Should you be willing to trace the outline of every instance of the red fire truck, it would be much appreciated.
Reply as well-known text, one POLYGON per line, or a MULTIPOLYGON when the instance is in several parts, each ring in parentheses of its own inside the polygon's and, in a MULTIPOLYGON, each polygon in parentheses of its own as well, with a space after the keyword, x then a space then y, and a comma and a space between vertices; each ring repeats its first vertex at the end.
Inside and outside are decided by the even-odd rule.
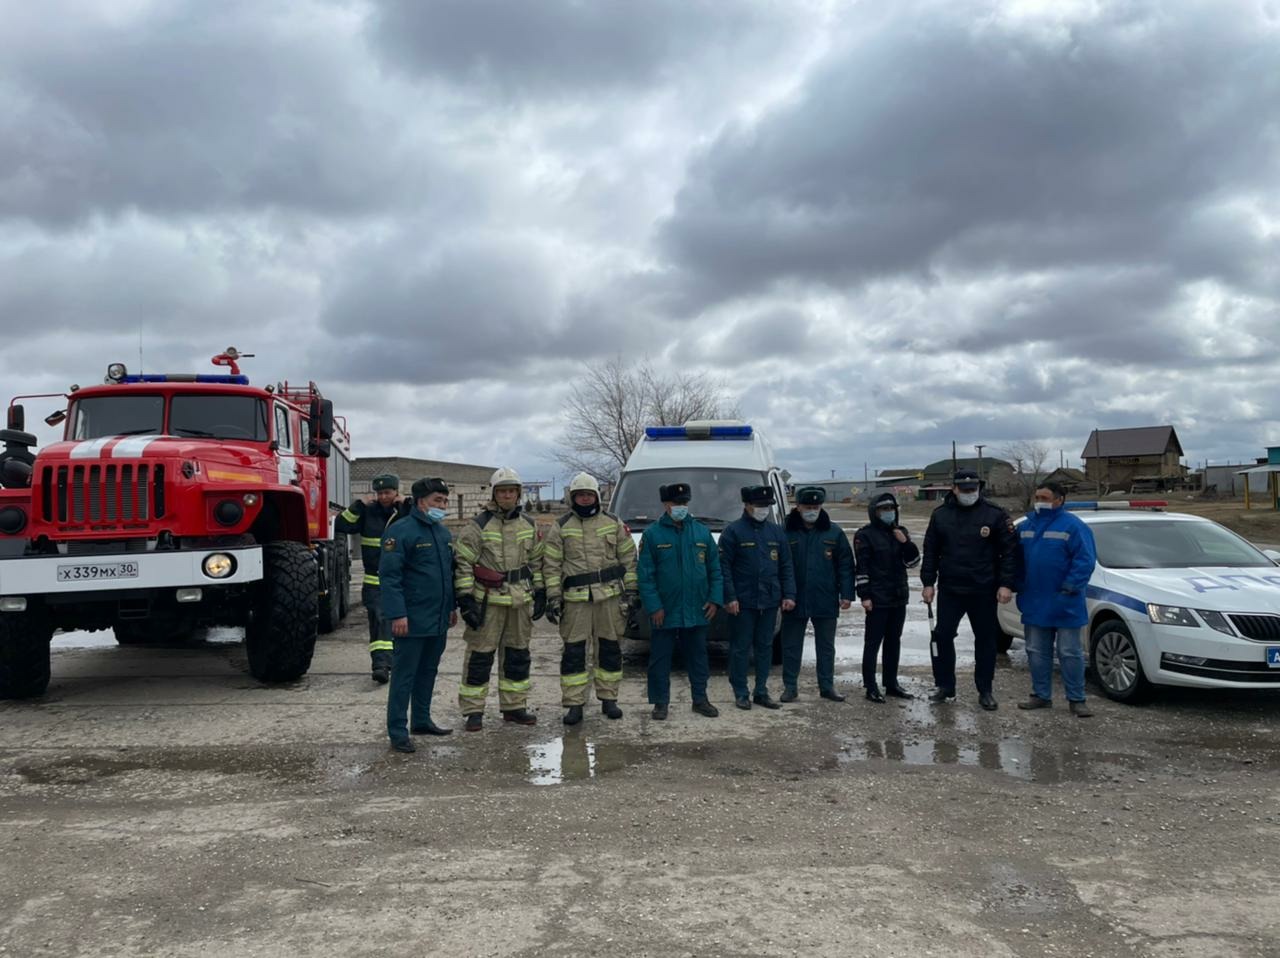
POLYGON ((346 614, 351 568, 345 537, 334 537, 331 517, 349 501, 351 444, 346 428, 314 384, 253 387, 237 365, 246 356, 229 349, 212 360, 225 374, 130 374, 123 364, 111 364, 103 385, 69 389, 64 408, 45 419, 51 426, 65 422, 64 438, 35 452, 36 437, 25 431, 24 406, 11 402, 0 457, 0 699, 43 695, 50 680, 50 642, 55 631, 112 629, 121 645, 170 644, 201 625, 243 626, 249 671, 261 682, 294 681, 309 669, 318 632, 332 631, 346 614))

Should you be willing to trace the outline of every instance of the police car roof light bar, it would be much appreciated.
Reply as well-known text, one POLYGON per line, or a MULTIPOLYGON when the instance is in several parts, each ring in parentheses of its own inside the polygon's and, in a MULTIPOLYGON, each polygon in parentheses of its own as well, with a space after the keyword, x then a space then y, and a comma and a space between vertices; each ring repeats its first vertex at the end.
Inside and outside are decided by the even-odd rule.
POLYGON ((1164 500, 1104 500, 1102 501, 1073 501, 1066 503, 1066 508, 1075 511, 1089 511, 1144 509, 1162 509, 1168 506, 1168 502, 1164 500))
POLYGON ((719 440, 748 440, 752 437, 753 431, 750 425, 691 427, 683 426, 650 426, 645 429, 646 437, 652 440, 700 440, 704 439, 719 440))

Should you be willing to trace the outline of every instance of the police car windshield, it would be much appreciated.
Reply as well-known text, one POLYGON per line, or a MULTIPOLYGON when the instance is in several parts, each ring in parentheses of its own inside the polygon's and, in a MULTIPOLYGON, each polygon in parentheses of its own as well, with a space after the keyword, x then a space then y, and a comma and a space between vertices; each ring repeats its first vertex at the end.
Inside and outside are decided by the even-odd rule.
POLYGON ((236 439, 263 442, 269 440, 266 402, 252 396, 194 394, 174 396, 171 403, 170 418, 170 433, 174 435, 201 438, 236 439))
POLYGON ((159 395, 121 395, 89 397, 75 401, 70 436, 71 440, 85 440, 126 435, 161 434, 163 427, 164 397, 159 395))
POLYGON ((1095 540, 1099 565, 1114 569, 1165 569, 1199 567, 1274 567, 1273 563, 1261 552, 1239 537, 1214 523, 1208 522, 1151 519, 1146 520, 1097 522, 1090 524, 1095 540))
POLYGON ((680 482, 688 483, 691 488, 690 513, 706 522, 712 528, 719 529, 742 515, 741 486, 762 484, 768 479, 759 471, 724 469, 681 469, 677 470, 647 470, 625 474, 620 481, 611 504, 611 511, 636 529, 660 518, 665 511, 659 497, 659 486, 680 482))

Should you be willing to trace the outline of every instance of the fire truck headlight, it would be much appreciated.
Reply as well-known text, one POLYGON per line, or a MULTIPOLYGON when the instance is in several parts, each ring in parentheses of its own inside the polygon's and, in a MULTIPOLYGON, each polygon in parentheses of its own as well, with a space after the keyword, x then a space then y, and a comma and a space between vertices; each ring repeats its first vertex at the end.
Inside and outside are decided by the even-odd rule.
POLYGON ((203 562, 203 573, 212 579, 222 579, 231 575, 235 569, 235 561, 232 556, 221 553, 215 553, 206 557, 203 562))
POLYGON ((121 363, 111 363, 107 368, 106 378, 110 381, 114 382, 118 382, 124 379, 127 374, 127 369, 125 365, 121 363))
POLYGON ((233 526, 240 522, 244 515, 244 507, 237 501, 228 499, 219 502, 214 509, 215 519, 221 524, 227 526, 233 526))
POLYGON ((245 493, 242 498, 245 505, 251 507, 255 506, 257 503, 259 498, 256 493, 245 493))
POLYGON ((11 535, 16 535, 25 529, 27 522, 27 516, 22 508, 15 506, 7 506, 0 510, 0 533, 11 535))

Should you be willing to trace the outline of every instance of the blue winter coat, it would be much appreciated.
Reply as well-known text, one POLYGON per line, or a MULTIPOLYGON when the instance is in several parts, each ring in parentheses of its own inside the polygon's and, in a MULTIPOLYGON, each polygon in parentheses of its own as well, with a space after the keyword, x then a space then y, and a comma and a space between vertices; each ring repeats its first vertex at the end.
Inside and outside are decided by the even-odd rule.
POLYGON ((782 527, 771 521, 757 521, 744 512, 743 516, 728 525, 721 535, 719 545, 726 603, 737 601, 745 610, 766 610, 778 608, 783 599, 796 599, 796 587, 790 547, 782 527))
POLYGON ((454 607, 452 535, 442 523, 432 521, 419 509, 415 507, 409 515, 392 523, 383 534, 380 565, 382 617, 387 621, 408 616, 410 637, 437 637, 448 633, 450 615, 454 607))
POLYGON ((1093 536, 1086 524, 1066 509, 1059 508, 1038 513, 1032 511, 1018 528, 1023 558, 1022 580, 1018 589, 1017 601, 1023 624, 1054 628, 1074 628, 1087 626, 1086 589, 1096 563, 1096 554, 1093 536))
POLYGON ((724 603, 721 567, 714 539, 706 526, 692 517, 685 519, 679 528, 668 513, 643 530, 637 563, 638 591, 645 612, 650 615, 661 610, 665 613, 662 629, 694 628, 708 625, 703 607, 709 602, 719 606, 724 603))
POLYGON ((854 555, 847 536, 841 527, 832 523, 827 512, 823 509, 814 527, 808 527, 798 512, 793 510, 786 520, 786 535, 790 546, 796 582, 796 608, 783 616, 803 621, 809 618, 836 618, 839 614, 839 603, 842 598, 852 601, 854 597, 854 555))

